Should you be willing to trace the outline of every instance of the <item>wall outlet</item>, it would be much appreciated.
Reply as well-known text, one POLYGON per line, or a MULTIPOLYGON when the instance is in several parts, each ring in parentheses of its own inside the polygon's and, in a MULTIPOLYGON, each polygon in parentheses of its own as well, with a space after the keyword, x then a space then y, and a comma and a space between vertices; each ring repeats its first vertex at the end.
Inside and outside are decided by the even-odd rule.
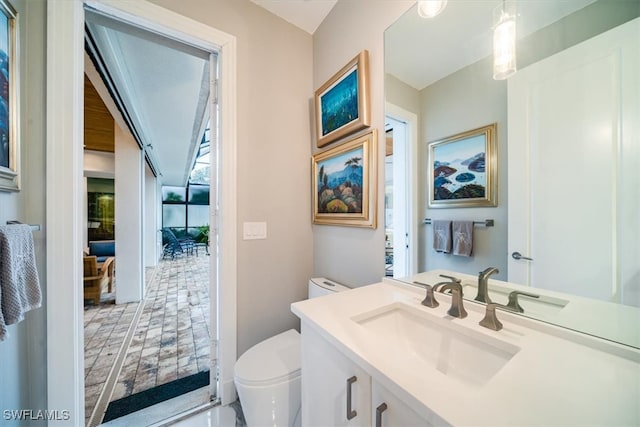
POLYGON ((248 240, 267 239, 267 222, 243 222, 243 240, 248 240))

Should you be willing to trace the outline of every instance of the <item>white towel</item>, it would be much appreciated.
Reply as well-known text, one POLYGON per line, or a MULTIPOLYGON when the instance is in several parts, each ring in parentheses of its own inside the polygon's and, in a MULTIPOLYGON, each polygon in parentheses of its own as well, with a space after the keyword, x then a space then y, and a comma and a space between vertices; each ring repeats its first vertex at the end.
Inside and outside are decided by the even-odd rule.
POLYGON ((452 222, 448 220, 434 220, 432 224, 433 224, 433 249, 437 252, 451 253, 452 242, 451 237, 451 226, 452 222))
POLYGON ((473 221, 452 221, 453 255, 470 257, 473 253, 473 221))
POLYGON ((26 312, 41 306, 41 292, 36 264, 32 232, 30 226, 25 224, 0 226, 0 340, 4 340, 7 335, 6 325, 10 325, 22 321, 26 312))

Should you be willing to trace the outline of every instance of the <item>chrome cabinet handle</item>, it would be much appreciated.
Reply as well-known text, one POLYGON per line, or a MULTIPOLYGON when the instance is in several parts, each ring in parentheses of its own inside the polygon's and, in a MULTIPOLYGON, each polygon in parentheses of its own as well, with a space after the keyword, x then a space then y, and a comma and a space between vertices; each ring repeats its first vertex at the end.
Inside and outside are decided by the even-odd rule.
POLYGON ((516 260, 524 260, 533 261, 533 259, 532 258, 523 256, 523 255, 516 251, 511 254, 512 258, 516 260))
POLYGON ((357 381, 357 376, 353 376, 347 379, 347 420, 351 420, 357 416, 357 411, 353 410, 352 409, 352 384, 357 381))
POLYGON ((376 427, 382 427, 382 413, 387 410, 387 404, 385 403, 380 404, 376 409, 376 424, 375 422, 376 427))

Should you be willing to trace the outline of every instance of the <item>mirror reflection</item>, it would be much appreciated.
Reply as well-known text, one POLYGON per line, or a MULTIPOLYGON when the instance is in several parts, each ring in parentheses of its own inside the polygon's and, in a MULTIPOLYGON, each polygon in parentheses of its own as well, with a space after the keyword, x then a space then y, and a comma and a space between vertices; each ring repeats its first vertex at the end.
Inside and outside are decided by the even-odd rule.
POLYGON ((465 299, 481 303, 491 300, 521 314, 640 348, 640 199, 637 189, 640 185, 640 77, 640 1, 572 0, 560 2, 536 1, 479 1, 451 1, 436 18, 422 19, 414 6, 385 32, 385 86, 387 125, 387 173, 386 256, 387 274, 405 281, 432 284, 443 281, 440 274, 454 275, 462 281, 465 299), (430 144, 496 123, 496 151, 469 155, 461 151, 435 163, 428 152, 430 144), (493 189, 497 195, 497 207, 429 202, 440 194, 469 201, 493 189), (506 14, 515 22, 515 71, 504 71, 510 44, 499 27, 506 14), (489 161, 495 168, 494 189, 479 179, 489 161), (472 245, 472 249, 454 255, 459 242, 472 245), (441 246, 441 237, 451 240, 451 250, 441 246), (467 186, 475 191, 459 191, 467 186))

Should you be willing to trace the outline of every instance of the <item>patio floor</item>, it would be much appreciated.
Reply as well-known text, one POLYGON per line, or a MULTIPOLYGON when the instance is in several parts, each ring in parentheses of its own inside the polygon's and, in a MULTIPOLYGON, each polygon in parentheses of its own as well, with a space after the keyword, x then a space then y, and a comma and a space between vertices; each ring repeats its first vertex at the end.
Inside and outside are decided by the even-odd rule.
POLYGON ((85 424, 98 425, 109 402, 209 369, 210 348, 209 298, 208 291, 210 258, 204 254, 179 257, 174 260, 162 260, 156 268, 147 270, 147 291, 143 302, 116 305, 112 303, 114 295, 105 295, 99 306, 85 306, 85 424))

